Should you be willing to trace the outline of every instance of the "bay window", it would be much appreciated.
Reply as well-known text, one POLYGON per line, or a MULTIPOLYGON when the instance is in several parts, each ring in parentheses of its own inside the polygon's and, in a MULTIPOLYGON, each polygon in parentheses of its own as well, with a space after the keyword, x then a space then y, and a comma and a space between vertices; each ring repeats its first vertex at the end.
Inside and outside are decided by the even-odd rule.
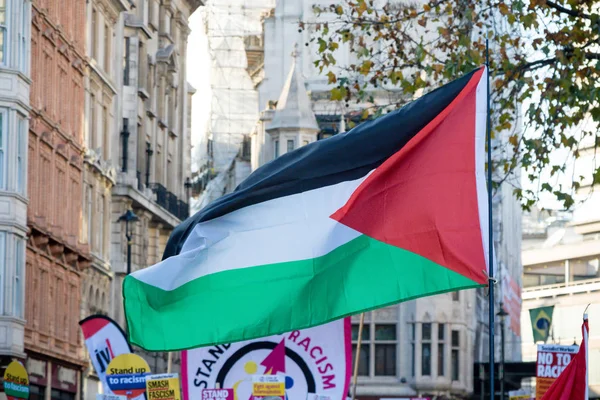
POLYGON ((23 312, 24 280, 24 274, 25 244, 25 240, 18 236, 16 236, 15 245, 15 265, 13 291, 13 302, 12 300, 13 310, 12 315, 19 318, 24 318, 23 312))
POLYGON ((0 0, 0 64, 6 67, 13 68, 24 73, 28 73, 30 32, 30 1, 26 0, 0 0))
POLYGON ((7 236, 7 232, 0 232, 0 269, 1 267, 0 274, 0 314, 4 314, 4 296, 5 280, 8 273, 8 267, 6 250, 7 236))
POLYGON ((24 195, 26 190, 26 156, 27 146, 26 146, 28 131, 27 124, 27 120, 23 117, 19 115, 17 119, 18 121, 17 131, 16 174, 16 191, 19 193, 24 195))
POLYGON ((0 109, 0 189, 6 189, 7 165, 7 140, 9 135, 8 132, 8 113, 6 109, 0 109))
POLYGON ((6 65, 7 51, 8 33, 7 18, 8 14, 7 9, 7 0, 0 0, 0 65, 6 65))

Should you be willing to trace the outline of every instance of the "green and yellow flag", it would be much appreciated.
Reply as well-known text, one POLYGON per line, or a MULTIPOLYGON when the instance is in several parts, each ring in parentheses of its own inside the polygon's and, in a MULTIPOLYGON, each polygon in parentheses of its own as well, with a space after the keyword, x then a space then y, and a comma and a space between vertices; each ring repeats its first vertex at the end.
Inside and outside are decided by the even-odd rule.
POLYGON ((552 322, 552 318, 554 306, 548 306, 529 310, 533 334, 534 342, 538 342, 541 341, 546 342, 548 338, 552 322))

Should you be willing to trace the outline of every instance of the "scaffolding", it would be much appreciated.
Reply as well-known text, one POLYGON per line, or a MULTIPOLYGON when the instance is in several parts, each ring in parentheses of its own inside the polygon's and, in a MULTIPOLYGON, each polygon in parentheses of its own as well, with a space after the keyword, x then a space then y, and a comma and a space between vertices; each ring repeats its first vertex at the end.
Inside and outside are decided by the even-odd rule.
POLYGON ((256 51, 262 47, 263 28, 262 23, 263 16, 275 7, 275 0, 208 0, 202 10, 204 26, 208 42, 208 51, 211 63, 210 78, 211 95, 210 110, 204 142, 194 155, 196 164, 201 164, 196 182, 199 187, 200 196, 193 206, 197 210, 224 193, 224 188, 222 183, 239 151, 244 138, 252 131, 259 117, 258 94, 256 88, 256 69, 260 67, 261 59, 256 57, 256 51))

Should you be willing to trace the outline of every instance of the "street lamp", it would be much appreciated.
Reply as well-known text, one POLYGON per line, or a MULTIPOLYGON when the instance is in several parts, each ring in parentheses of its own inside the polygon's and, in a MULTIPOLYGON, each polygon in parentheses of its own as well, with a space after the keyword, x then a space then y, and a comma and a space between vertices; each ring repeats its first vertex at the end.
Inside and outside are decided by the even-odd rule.
POLYGON ((505 318, 509 315, 505 310, 503 306, 503 302, 500 302, 499 306, 500 310, 496 315, 499 317, 501 333, 501 353, 500 378, 500 384, 501 400, 504 400, 505 396, 505 377, 504 373, 505 355, 505 332, 504 326, 505 322, 505 318))
POLYGON ((139 217, 129 208, 123 215, 119 217, 118 222, 125 221, 125 231, 127 242, 127 275, 131 274, 131 254, 132 236, 132 232, 130 231, 130 227, 129 222, 135 222, 139 221, 139 217))

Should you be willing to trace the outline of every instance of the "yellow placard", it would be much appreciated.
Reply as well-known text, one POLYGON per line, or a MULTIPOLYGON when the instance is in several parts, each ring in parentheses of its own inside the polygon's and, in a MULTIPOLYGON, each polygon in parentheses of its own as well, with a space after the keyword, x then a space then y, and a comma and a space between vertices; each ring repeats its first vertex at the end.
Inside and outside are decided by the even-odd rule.
POLYGON ((29 395, 29 383, 28 374, 24 366, 19 361, 12 361, 5 370, 4 377, 4 390, 8 399, 28 399, 29 395))
POLYGON ((253 389, 252 393, 253 397, 285 397, 285 383, 282 377, 277 375, 259 375, 253 377, 253 389))
POLYGON ((150 375, 146 377, 146 394, 148 400, 181 400, 180 386, 178 374, 161 374, 159 375, 150 375))

